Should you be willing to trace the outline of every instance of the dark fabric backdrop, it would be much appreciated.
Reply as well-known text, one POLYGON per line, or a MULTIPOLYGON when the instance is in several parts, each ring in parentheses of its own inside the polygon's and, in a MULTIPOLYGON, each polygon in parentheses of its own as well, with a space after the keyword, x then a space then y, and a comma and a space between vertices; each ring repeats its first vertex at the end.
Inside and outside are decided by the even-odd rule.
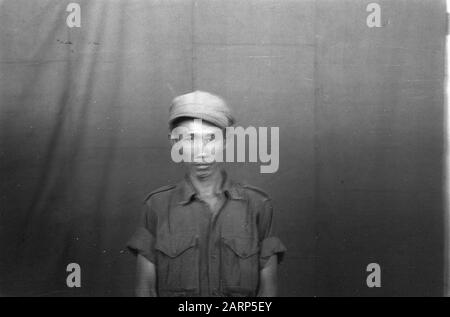
POLYGON ((280 126, 280 170, 274 174, 260 174, 258 164, 232 164, 231 175, 265 189, 273 197, 280 236, 289 250, 280 269, 280 296, 321 295, 440 295, 443 282, 443 224, 444 58, 446 23, 445 1, 395 1, 377 0, 381 7, 382 28, 367 28, 367 1, 179 0, 80 1, 34 0, 0 0, 0 158, 1 162, 0 225, 0 293, 4 295, 69 296, 133 295, 135 269, 133 257, 125 250, 125 243, 135 228, 145 194, 158 187, 179 180, 182 170, 170 161, 166 119, 172 97, 198 88, 222 95, 234 110, 240 126, 280 126), (366 288, 366 266, 373 261, 382 267, 382 288, 366 288), (70 289, 65 285, 67 263, 80 263, 82 288, 70 289), (68 28, 66 7, 71 1, 81 4, 81 28, 68 28))

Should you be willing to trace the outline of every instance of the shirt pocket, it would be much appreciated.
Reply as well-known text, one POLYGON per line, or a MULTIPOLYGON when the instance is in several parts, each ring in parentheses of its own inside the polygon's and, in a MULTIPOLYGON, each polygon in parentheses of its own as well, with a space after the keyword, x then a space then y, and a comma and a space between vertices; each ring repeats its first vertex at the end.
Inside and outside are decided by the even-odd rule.
POLYGON ((226 296, 255 296, 258 287, 259 277, 259 248, 257 240, 251 237, 232 236, 230 237, 223 237, 221 240, 221 285, 222 293, 226 296))
POLYGON ((155 248, 157 251, 157 268, 158 290, 160 296, 195 296, 199 294, 199 260, 198 235, 186 235, 179 234, 169 236, 165 239, 159 239, 156 243, 155 248))

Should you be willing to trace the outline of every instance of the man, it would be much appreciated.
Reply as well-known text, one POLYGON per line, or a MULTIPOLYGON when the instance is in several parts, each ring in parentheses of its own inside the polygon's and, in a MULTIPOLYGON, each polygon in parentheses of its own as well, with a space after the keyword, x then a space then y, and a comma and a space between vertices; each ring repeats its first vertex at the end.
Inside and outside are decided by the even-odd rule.
POLYGON ((269 196, 260 189, 247 185, 234 182, 227 176, 223 164, 214 155, 224 149, 226 141, 214 138, 234 123, 230 110, 222 98, 202 91, 196 91, 175 98, 170 108, 169 123, 172 146, 179 145, 191 159, 185 160, 186 174, 183 180, 176 185, 164 186, 150 193, 145 200, 146 208, 139 227, 128 244, 128 248, 137 255, 137 281, 136 294, 140 296, 277 296, 277 266, 286 250, 282 243, 272 232, 273 207, 269 196), (178 130, 184 133, 174 133, 178 130))

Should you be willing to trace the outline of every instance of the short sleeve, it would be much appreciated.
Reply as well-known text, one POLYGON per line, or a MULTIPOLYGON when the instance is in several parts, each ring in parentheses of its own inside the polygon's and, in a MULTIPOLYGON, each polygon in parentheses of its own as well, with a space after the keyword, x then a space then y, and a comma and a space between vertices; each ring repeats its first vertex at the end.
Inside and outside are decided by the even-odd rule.
POLYGON ((132 253, 136 255, 140 254, 149 260, 150 262, 155 263, 155 251, 154 247, 155 245, 156 223, 156 216, 153 210, 150 206, 146 204, 143 211, 142 211, 136 231, 134 233, 127 243, 127 247, 132 253))
POLYGON ((263 269, 270 257, 276 254, 278 259, 279 264, 283 259, 284 255, 287 250, 281 241, 276 235, 274 231, 274 218, 273 205, 269 199, 264 202, 264 206, 261 211, 258 218, 258 226, 260 245, 260 267, 263 269))

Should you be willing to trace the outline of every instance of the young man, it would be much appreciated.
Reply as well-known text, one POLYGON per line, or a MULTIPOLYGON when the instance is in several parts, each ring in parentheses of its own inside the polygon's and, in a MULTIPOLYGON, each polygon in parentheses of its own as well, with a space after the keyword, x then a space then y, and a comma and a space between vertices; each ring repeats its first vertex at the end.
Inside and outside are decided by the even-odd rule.
POLYGON ((146 208, 139 227, 128 244, 128 248, 137 255, 137 280, 136 295, 141 296, 277 296, 277 266, 286 250, 282 243, 272 232, 273 208, 269 196, 260 189, 247 185, 234 182, 227 176, 223 164, 214 158, 215 151, 221 151, 226 142, 213 137, 235 123, 230 111, 222 98, 202 91, 196 91, 175 98, 170 108, 169 122, 172 145, 180 145, 183 150, 189 152, 191 159, 183 163, 186 168, 186 174, 183 180, 177 184, 162 187, 150 193, 145 200, 146 208), (183 130, 183 135, 175 134, 176 130, 183 130))

